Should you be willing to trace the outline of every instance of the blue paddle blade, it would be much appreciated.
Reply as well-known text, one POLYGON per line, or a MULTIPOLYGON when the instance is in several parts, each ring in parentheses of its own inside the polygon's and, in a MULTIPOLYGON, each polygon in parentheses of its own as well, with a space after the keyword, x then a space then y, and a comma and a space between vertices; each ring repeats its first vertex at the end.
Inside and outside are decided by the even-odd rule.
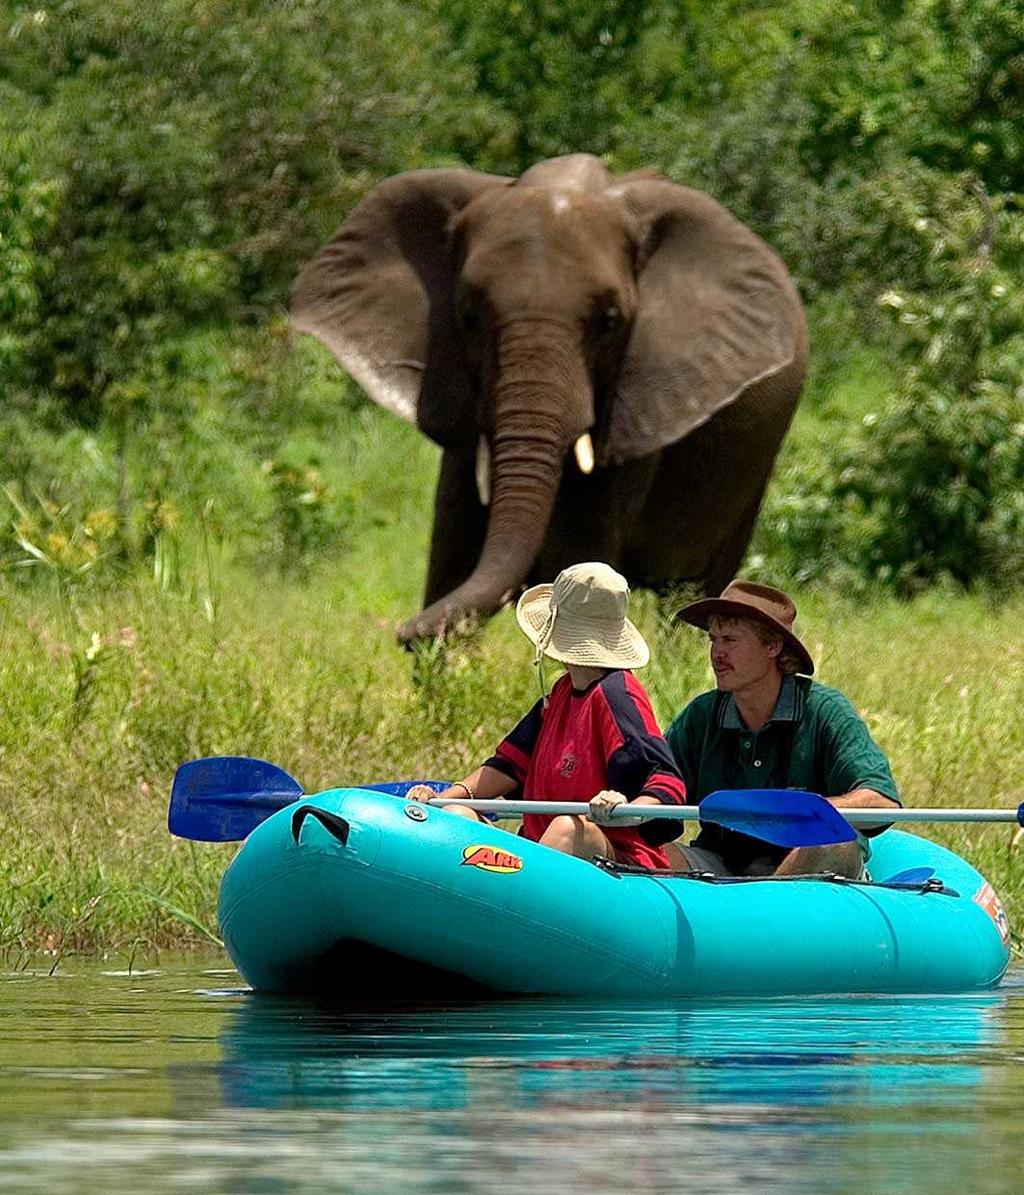
POLYGON ((422 786, 427 787, 438 793, 451 786, 449 781, 414 780, 408 781, 384 782, 372 784, 360 784, 356 787, 368 790, 379 792, 398 797, 405 797, 406 793, 414 786, 422 786))
POLYGON ((700 820, 722 826, 775 845, 792 848, 835 844, 856 841, 856 832, 831 803, 817 794, 796 790, 768 789, 715 790, 699 803, 700 820))
POLYGON ((177 836, 200 841, 232 841, 244 838, 259 824, 277 810, 292 803, 304 794, 302 786, 284 770, 268 762, 244 757, 225 756, 204 758, 187 762, 178 767, 173 784, 168 816, 168 829, 177 836))
POLYGON ((915 886, 923 884, 935 875, 935 869, 930 867, 915 867, 906 869, 877 882, 881 885, 904 886, 915 886))

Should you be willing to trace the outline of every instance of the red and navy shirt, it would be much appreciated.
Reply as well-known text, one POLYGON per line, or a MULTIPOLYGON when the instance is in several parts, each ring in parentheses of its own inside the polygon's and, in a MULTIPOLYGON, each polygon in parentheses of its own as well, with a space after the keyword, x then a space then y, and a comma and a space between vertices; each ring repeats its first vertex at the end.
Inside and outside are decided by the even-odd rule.
MULTIPOLYGON (((686 791, 671 752, 660 731, 647 692, 631 672, 615 669, 580 692, 575 690, 567 673, 556 682, 546 704, 539 700, 501 744, 485 765, 503 772, 522 786, 521 799, 587 802, 603 789, 614 789, 631 800, 643 792, 667 804, 685 804, 686 791)), ((655 819, 635 828, 602 828, 621 859, 651 868, 668 867, 668 860, 660 846, 679 835, 679 823, 655 819)), ((538 842, 552 817, 528 814, 523 819, 523 836, 538 842)))

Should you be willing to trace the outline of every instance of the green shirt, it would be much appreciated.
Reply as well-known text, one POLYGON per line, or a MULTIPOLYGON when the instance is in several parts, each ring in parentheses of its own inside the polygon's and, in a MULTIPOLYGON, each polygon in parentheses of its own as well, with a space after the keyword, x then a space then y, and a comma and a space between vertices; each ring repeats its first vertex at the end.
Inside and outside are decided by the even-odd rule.
MULTIPOLYGON (((898 801, 898 792, 888 761, 848 699, 836 690, 802 677, 786 676, 770 721, 754 733, 743 724, 733 695, 715 690, 698 696, 686 706, 670 725, 666 737, 687 787, 688 801, 698 802, 717 789, 756 788, 796 788, 831 797, 865 787, 898 801)), ((755 858, 782 860, 787 851, 734 832, 711 826, 703 828, 695 844, 721 854, 732 870, 739 870, 755 858)))

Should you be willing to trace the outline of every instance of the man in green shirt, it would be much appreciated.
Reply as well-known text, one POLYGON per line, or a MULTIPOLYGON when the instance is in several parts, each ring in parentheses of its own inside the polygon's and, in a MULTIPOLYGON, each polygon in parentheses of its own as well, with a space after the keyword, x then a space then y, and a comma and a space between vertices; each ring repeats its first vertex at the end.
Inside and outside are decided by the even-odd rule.
MULTIPOLYGON (((666 736, 687 787, 688 801, 698 802, 717 789, 762 788, 795 788, 822 794, 839 808, 888 808, 901 803, 887 759, 850 703, 841 693, 809 679, 815 668, 810 655, 793 630, 797 608, 787 594, 771 587, 736 579, 717 597, 692 603, 679 612, 682 619, 707 631, 717 688, 692 700, 673 721, 666 736)), ((830 872, 853 877, 861 876, 869 851, 868 838, 861 834, 857 842, 789 850, 730 830, 707 825, 690 847, 675 842, 666 848, 675 867, 742 875, 791 875, 830 872)))

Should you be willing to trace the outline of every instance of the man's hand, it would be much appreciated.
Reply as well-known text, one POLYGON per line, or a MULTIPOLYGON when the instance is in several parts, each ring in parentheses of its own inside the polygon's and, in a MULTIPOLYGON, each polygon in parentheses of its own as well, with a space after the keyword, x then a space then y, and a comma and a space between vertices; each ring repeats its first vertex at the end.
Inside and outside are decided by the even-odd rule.
POLYGON ((408 790, 405 795, 405 800, 429 803, 436 796, 440 795, 426 785, 415 785, 408 790))
POLYGON ((898 802, 871 789, 861 788, 842 795, 827 798, 840 812, 844 809, 879 809, 879 817, 877 822, 863 823, 857 827, 861 833, 872 833, 889 827, 892 823, 886 819, 885 812, 900 807, 898 802))
POLYGON ((631 827, 639 825, 643 819, 630 816, 612 816, 612 811, 621 805, 628 804, 627 798, 622 794, 613 790, 601 790, 589 803, 590 818, 596 824, 602 826, 631 827))

